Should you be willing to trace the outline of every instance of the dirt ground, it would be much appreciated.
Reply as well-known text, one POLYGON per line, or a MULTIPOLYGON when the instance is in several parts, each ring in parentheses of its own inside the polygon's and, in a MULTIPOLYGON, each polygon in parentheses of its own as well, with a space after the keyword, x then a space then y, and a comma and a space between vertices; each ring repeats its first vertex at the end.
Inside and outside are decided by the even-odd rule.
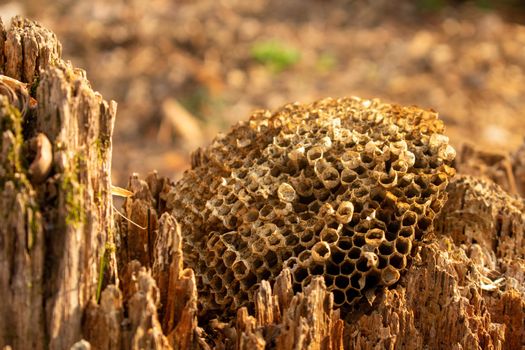
POLYGON ((154 169, 176 179, 188 165, 190 152, 198 146, 206 145, 218 131, 226 131, 232 123, 248 117, 253 110, 261 108, 273 109, 287 102, 346 96, 378 97, 390 102, 414 105, 439 111, 454 146, 469 142, 492 150, 507 151, 517 149, 525 134, 525 28, 522 24, 524 9, 487 8, 488 1, 445 6, 443 1, 423 1, 277 0, 185 0, 76 0, 28 0, 15 2, 0 1, 0 13, 4 21, 17 13, 38 20, 57 34, 63 45, 63 56, 85 70, 94 88, 119 104, 114 141, 113 182, 124 187, 131 172, 144 174, 154 169))

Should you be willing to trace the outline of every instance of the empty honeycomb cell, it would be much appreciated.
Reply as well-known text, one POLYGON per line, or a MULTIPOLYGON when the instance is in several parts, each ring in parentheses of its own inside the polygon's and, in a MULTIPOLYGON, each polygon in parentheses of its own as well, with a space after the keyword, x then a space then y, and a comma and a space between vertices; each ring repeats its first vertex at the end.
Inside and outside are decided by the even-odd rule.
POLYGON ((290 234, 286 236, 285 241, 285 245, 288 246, 294 246, 298 244, 299 244, 300 240, 298 236, 295 234, 290 234))
MULTIPOLYGON (((311 277, 313 275, 322 275, 324 271, 324 265, 320 263, 313 263, 315 264, 311 264, 308 266, 309 276, 307 277, 311 277)), ((305 281, 302 283, 305 284, 307 283, 306 278, 305 281)))
POLYGON ((360 154, 360 160, 361 158, 362 165, 369 169, 373 169, 374 168, 376 164, 376 160, 374 159, 373 155, 368 154, 363 152, 363 153, 360 154))
POLYGON ((294 186, 295 189, 298 194, 302 197, 306 198, 312 196, 313 192, 313 187, 312 180, 307 178, 306 179, 300 178, 295 181, 294 186))
POLYGON ((283 245, 283 237, 280 235, 276 235, 278 234, 267 237, 266 239, 270 249, 280 247, 283 245))
POLYGON ((347 252, 351 249, 352 249, 353 245, 352 241, 353 231, 348 230, 347 228, 343 228, 342 233, 338 242, 337 246, 339 250, 343 252, 347 252))
POLYGON ((325 266, 325 275, 336 276, 340 274, 340 269, 339 264, 341 263, 336 263, 332 260, 333 261, 328 261, 326 265, 325 266))
POLYGON ((360 157, 360 153, 354 150, 347 150, 342 153, 340 160, 345 167, 349 169, 349 170, 354 169, 359 166, 361 166, 360 157))
MULTIPOLYGON (((236 243, 238 237, 236 231, 231 231, 225 233, 220 236, 219 235, 220 242, 226 246, 226 244, 227 244, 231 245, 236 243)), ((233 252, 236 253, 236 251, 233 252)))
POLYGON ((388 173, 384 173, 380 175, 378 182, 383 188, 388 189, 393 187, 397 185, 398 175, 398 173, 394 171, 389 171, 388 173))
POLYGON ((268 248, 266 243, 265 238, 260 238, 253 242, 253 243, 250 249, 253 255, 254 254, 259 255, 264 254, 266 253, 268 248))
POLYGON ((318 213, 319 210, 323 204, 322 203, 322 202, 316 199, 316 200, 311 201, 308 205, 308 211, 312 212, 313 213, 318 213))
POLYGON ((348 259, 354 260, 358 259, 361 255, 361 251, 360 247, 354 246, 347 252, 348 259))
POLYGON ((340 268, 341 274, 348 275, 352 273, 355 269, 355 265, 352 261, 348 260, 345 260, 340 266, 340 268))
POLYGON ((306 279, 308 275, 308 271, 305 267, 301 266, 297 266, 294 271, 293 274, 293 278, 297 283, 301 283, 306 279))
POLYGON ((288 250, 283 250, 279 256, 280 262, 280 263, 284 262, 293 257, 294 257, 294 251, 288 250))
POLYGON ((381 279, 381 274, 379 270, 373 269, 368 273, 362 277, 362 278, 359 282, 360 284, 362 289, 368 289, 377 286, 381 279))
POLYGON ((275 218, 275 214, 272 205, 266 204, 268 205, 265 205, 260 209, 259 214, 260 219, 268 221, 272 220, 275 218))
POLYGON ((393 253, 389 258, 389 264, 393 267, 399 270, 405 268, 406 266, 406 258, 404 255, 397 253, 393 253))
POLYGON ((331 260, 333 263, 338 264, 342 263, 346 257, 346 253, 345 252, 340 250, 337 246, 333 246, 335 247, 330 247, 331 251, 331 260))
POLYGON ((335 282, 334 283, 335 287, 341 290, 344 290, 349 286, 350 282, 349 276, 340 275, 335 278, 335 282))
POLYGON ((424 232, 431 226, 432 222, 428 217, 422 217, 418 220, 417 227, 418 229, 424 232))
POLYGON ((278 197, 281 201, 286 202, 293 202, 296 196, 296 193, 294 189, 290 184, 286 183, 283 183, 279 186, 278 191, 278 197))
POLYGON ((370 192, 369 193, 370 189, 365 187, 366 186, 361 186, 363 187, 358 187, 353 190, 352 193, 353 197, 358 201, 363 201, 363 198, 368 196, 370 192))
POLYGON ((336 243, 339 239, 339 234, 337 229, 329 227, 324 227, 320 233, 320 240, 327 243, 336 243))
POLYGON ((277 232, 277 228, 278 229, 276 225, 272 223, 266 223, 261 226, 256 228, 255 232, 258 237, 269 237, 273 235, 277 232))
POLYGON ((304 263, 309 262, 311 258, 312 254, 312 250, 304 250, 298 255, 297 259, 298 257, 299 262, 304 263))
POLYGON ((345 168, 341 171, 340 178, 341 184, 348 186, 349 185, 353 184, 356 179, 357 179, 358 175, 355 171, 347 168, 345 168))
POLYGON ((254 222, 258 219, 259 215, 259 211, 255 209, 251 209, 247 211, 243 218, 244 220, 244 222, 250 223, 254 222))
POLYGON ((400 237, 396 240, 395 245, 396 251, 401 254, 402 254, 406 255, 410 253, 412 248, 412 240, 408 238, 400 237))
POLYGON ((315 188, 314 187, 313 193, 317 200, 321 201, 322 202, 326 201, 330 196, 331 194, 330 190, 324 187, 322 187, 317 189, 315 188))
POLYGON ((271 268, 275 267, 278 262, 278 257, 276 253, 274 251, 270 250, 269 250, 264 257, 266 264, 269 268, 271 268))
POLYGON ((340 177, 340 175, 336 168, 329 166, 325 168, 321 174, 321 179, 325 187, 330 190, 334 188, 339 185, 340 181, 339 175, 340 177))
POLYGON ((322 159, 324 151, 322 146, 313 146, 315 147, 311 147, 307 152, 306 155, 308 162, 310 165, 314 165, 316 161, 322 159))
POLYGON ((395 248, 393 243, 391 243, 387 241, 383 241, 379 247, 378 249, 379 253, 380 254, 384 256, 388 256, 392 254, 393 253, 395 248))
POLYGON ((325 285, 328 287, 326 288, 331 288, 334 283, 334 277, 335 276, 324 273, 324 276, 323 274, 325 285))
POLYGON ((216 264, 211 268, 214 269, 219 274, 223 274, 227 269, 223 261, 218 259, 216 264))
POLYGON ((210 285, 214 290, 218 291, 221 290, 223 286, 223 282, 221 276, 217 275, 216 275, 211 279, 210 284, 210 285))
POLYGON ((377 267, 378 269, 382 269, 386 267, 388 264, 388 256, 383 255, 379 255, 378 258, 378 263, 377 267))
POLYGON ((336 306, 340 306, 344 304, 346 300, 345 297, 345 293, 339 290, 336 289, 332 291, 334 298, 334 303, 336 306))
POLYGON ((235 276, 236 280, 240 280, 245 277, 248 272, 248 268, 246 264, 243 260, 237 260, 232 266, 232 270, 235 276))
POLYGON ((233 271, 230 269, 229 269, 223 274, 222 278, 223 280, 224 286, 229 286, 233 281, 235 277, 233 271))
POLYGON ((216 271, 213 269, 207 269, 207 271, 205 275, 201 276, 201 278, 202 280, 207 282, 211 281, 216 274, 216 271))
POLYGON ((229 249, 227 250, 226 250, 223 256, 223 260, 226 266, 229 268, 232 266, 236 259, 238 253, 229 249))
POLYGON ((298 147, 292 150, 287 154, 289 159, 294 162, 298 162, 305 158, 305 147, 303 146, 298 146, 298 147))
POLYGON ((404 159, 399 159, 392 163, 392 170, 396 172, 397 174, 397 176, 403 175, 407 172, 409 167, 407 163, 404 159))
POLYGON ((328 243, 323 241, 319 242, 318 242, 312 247, 311 254, 313 261, 318 262, 323 262, 329 258, 330 256, 330 247, 328 243))
POLYGON ((241 290, 240 282, 237 280, 233 280, 227 287, 227 295, 235 298, 237 297, 241 290))
POLYGON ((260 257, 257 257, 251 261, 252 266, 253 270, 258 270, 263 267, 264 263, 264 262, 263 258, 259 256, 260 257))
POLYGON ((322 158, 315 161, 313 169, 314 169, 314 173, 315 173, 319 180, 321 180, 321 184, 320 187, 324 187, 324 185, 322 182, 322 175, 325 170, 330 167, 330 163, 324 158, 322 158))
POLYGON ((311 244, 315 241, 315 232, 311 229, 306 229, 302 234, 300 237, 300 242, 302 245, 307 247, 312 245, 311 244))
POLYGON ((401 224, 405 227, 407 227, 415 225, 417 221, 417 214, 411 211, 408 211, 403 214, 401 224))
POLYGON ((362 165, 356 166, 358 167, 353 168, 354 172, 358 175, 359 178, 365 178, 368 174, 367 169, 362 165))
POLYGON ((361 295, 360 291, 359 290, 352 287, 350 288, 348 288, 345 292, 345 299, 347 304, 351 304, 355 299, 360 297, 361 295))
POLYGON ((241 284, 244 289, 247 290, 253 287, 254 287, 257 282, 257 276, 251 271, 241 280, 241 284))
POLYGON ((245 224, 241 226, 240 226, 237 231, 241 237, 242 238, 249 238, 251 235, 251 227, 245 224))
POLYGON ((372 228, 367 231, 365 235, 365 240, 366 244, 373 246, 379 246, 383 241, 384 243, 385 239, 384 231, 378 228, 372 228))
POLYGON ((313 245, 313 243, 311 244, 305 244, 301 243, 301 244, 295 246, 292 250, 292 256, 297 257, 298 257, 300 253, 301 253, 305 250, 308 250, 311 245, 313 245))
MULTIPOLYGON (((352 241, 355 247, 359 248, 364 246, 366 244, 366 240, 364 236, 365 235, 360 234, 359 235, 355 235, 352 237, 352 241)), ((365 233, 367 231, 366 229, 365 233)))
POLYGON ((338 222, 342 224, 346 224, 350 222, 352 220, 354 211, 354 205, 349 201, 344 201, 339 204, 335 216, 338 222))
POLYGON ((286 106, 273 113, 266 111, 256 112, 248 122, 239 124, 228 134, 216 139, 201 155, 208 160, 188 171, 169 194, 167 205, 182 226, 185 265, 194 269, 199 290, 199 311, 227 318, 239 307, 251 305, 257 285, 264 279, 273 280, 285 266, 291 269, 294 291, 300 291, 314 275, 323 275, 327 285, 334 295, 335 304, 346 310, 377 288, 389 286, 397 282, 410 261, 412 248, 432 229, 433 221, 446 199, 445 189, 454 171, 450 166, 455 153, 443 135, 443 126, 435 114, 412 107, 401 107, 372 100, 351 99, 327 99, 306 105, 296 104, 286 106))
POLYGON ((215 252, 216 245, 219 243, 220 239, 219 235, 215 232, 212 232, 211 231, 209 240, 206 243, 207 249, 212 252, 215 252))
POLYGON ((399 280, 400 276, 400 271, 392 266, 387 266, 381 270, 381 281, 385 286, 389 286, 395 283, 399 280))
POLYGON ((350 277, 350 281, 351 285, 354 289, 361 290, 361 284, 360 282, 362 278, 362 274, 356 271, 352 273, 352 274, 350 277))

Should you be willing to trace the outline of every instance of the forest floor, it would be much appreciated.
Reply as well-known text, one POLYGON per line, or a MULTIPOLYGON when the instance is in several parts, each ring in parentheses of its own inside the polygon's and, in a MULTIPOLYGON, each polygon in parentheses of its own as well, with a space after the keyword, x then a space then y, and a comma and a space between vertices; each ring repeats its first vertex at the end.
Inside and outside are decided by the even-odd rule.
POLYGON ((437 1, 396 1, 292 0, 284 2, 276 0, 200 0, 105 1, 101 0, 70 1, 26 0, 18 2, 0 1, 0 13, 4 21, 17 12, 37 20, 56 33, 63 45, 63 57, 86 70, 95 90, 118 102, 113 159, 113 182, 124 187, 131 172, 144 174, 156 168, 163 175, 178 178, 189 163, 189 153, 197 147, 206 145, 217 132, 227 130, 234 122, 247 118, 253 110, 261 108, 274 109, 287 102, 300 101, 309 102, 318 98, 347 96, 378 97, 386 101, 437 109, 447 126, 447 133, 455 147, 466 141, 491 150, 509 151, 517 149, 525 134, 525 32, 523 12, 482 8, 474 4, 429 9, 420 4, 441 3, 437 1))

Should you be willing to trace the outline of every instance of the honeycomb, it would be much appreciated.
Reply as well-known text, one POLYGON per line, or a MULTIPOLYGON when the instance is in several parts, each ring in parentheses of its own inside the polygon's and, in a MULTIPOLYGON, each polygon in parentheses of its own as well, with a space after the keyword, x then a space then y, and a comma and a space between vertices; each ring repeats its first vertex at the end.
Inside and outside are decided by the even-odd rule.
POLYGON ((433 221, 446 199, 445 189, 454 170, 450 165, 456 154, 443 133, 443 125, 435 112, 356 98, 324 99, 311 104, 288 104, 274 113, 267 111, 256 111, 247 122, 240 122, 228 134, 217 137, 207 149, 196 152, 192 160, 192 169, 187 171, 169 195, 169 208, 182 226, 185 264, 195 270, 199 287, 200 312, 226 317, 241 306, 252 306, 254 293, 262 280, 274 281, 283 268, 291 269, 294 291, 302 290, 315 275, 322 275, 338 307, 349 310, 380 287, 390 286, 397 282, 409 262, 415 243, 431 230, 433 221))

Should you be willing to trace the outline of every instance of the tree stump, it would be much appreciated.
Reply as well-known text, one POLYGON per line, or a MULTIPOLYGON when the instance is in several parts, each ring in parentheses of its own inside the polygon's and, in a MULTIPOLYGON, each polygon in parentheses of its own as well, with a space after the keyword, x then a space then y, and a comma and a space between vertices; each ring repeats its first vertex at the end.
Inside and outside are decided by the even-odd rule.
MULTIPOLYGON (((293 292, 291 271, 285 268, 273 282, 262 281, 254 297, 253 312, 242 306, 230 320, 199 319, 199 292, 194 271, 183 264, 182 229, 168 209, 173 182, 152 172, 143 180, 137 175, 131 176, 128 188, 134 195, 126 199, 124 210, 127 219, 115 215, 112 206, 110 173, 112 133, 117 104, 105 100, 91 89, 85 73, 61 59, 61 47, 54 34, 31 21, 15 17, 9 30, 0 25, 0 219, 0 314, 0 348, 27 349, 173 349, 421 349, 525 349, 525 260, 523 182, 523 147, 513 155, 493 155, 466 147, 454 166, 461 171, 446 188, 448 199, 434 223, 432 234, 418 246, 410 266, 397 284, 380 290, 373 300, 344 321, 321 277, 315 277, 301 292, 293 292)), ((199 163, 204 154, 195 153, 194 162, 199 163)))
POLYGON ((102 268, 112 261, 106 253, 112 250, 113 224, 110 187, 111 139, 117 104, 106 101, 91 89, 84 72, 74 68, 60 58, 61 47, 54 34, 35 23, 16 17, 7 31, 1 26, 0 72, 5 75, 0 82, 3 93, 0 97, 0 114, 2 139, 0 157, 1 224, 0 231, 0 312, 3 316, 0 321, 0 346, 9 345, 16 349, 43 348, 61 349, 70 347, 82 338, 82 322, 84 311, 90 301, 96 298, 104 276, 102 268))

